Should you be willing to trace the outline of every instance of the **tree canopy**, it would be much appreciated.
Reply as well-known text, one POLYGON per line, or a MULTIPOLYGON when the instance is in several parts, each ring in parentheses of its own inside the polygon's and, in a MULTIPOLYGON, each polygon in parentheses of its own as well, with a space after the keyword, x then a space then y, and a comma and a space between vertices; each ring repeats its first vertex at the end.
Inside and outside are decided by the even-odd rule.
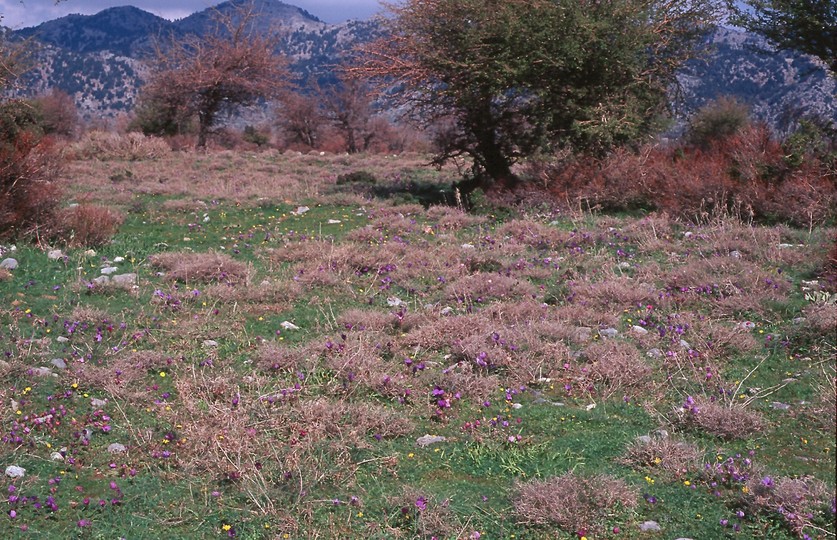
POLYGON ((233 107, 252 105, 260 100, 276 97, 287 82, 286 62, 276 52, 276 37, 257 31, 252 23, 256 15, 248 6, 229 16, 218 15, 216 30, 205 37, 191 35, 183 39, 174 39, 158 48, 154 64, 154 74, 142 93, 140 111, 154 111, 146 125, 153 129, 165 132, 193 117, 197 117, 198 131, 197 147, 205 147, 208 136, 220 113, 233 107))
POLYGON ((574 150, 598 152, 634 140, 654 130, 666 109, 668 92, 678 66, 691 55, 698 40, 714 21, 715 10, 712 2, 667 0, 408 0, 402 4, 389 6, 388 34, 365 49, 363 60, 355 72, 381 81, 417 119, 426 124, 440 123, 438 163, 464 155, 473 162, 472 177, 512 186, 517 182, 510 169, 518 159, 559 146, 571 146, 574 150))

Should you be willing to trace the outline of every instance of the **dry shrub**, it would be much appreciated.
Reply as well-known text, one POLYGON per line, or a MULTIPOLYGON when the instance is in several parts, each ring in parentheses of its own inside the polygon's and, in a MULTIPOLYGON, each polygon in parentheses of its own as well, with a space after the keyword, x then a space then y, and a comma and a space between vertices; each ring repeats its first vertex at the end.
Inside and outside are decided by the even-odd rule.
POLYGON ((574 295, 573 302, 585 303, 590 307, 608 308, 613 309, 634 308, 639 305, 644 305, 655 302, 658 296, 658 291, 652 284, 641 282, 629 277, 623 276, 621 277, 613 277, 604 281, 592 283, 583 282, 573 288, 574 295))
POLYGON ((248 276, 248 269, 246 264, 240 262, 225 254, 211 252, 207 253, 168 252, 149 256, 149 260, 154 267, 166 270, 168 279, 173 281, 211 283, 216 282, 235 284, 246 280, 248 276))
POLYGON ((678 479, 699 468, 704 451, 693 444, 668 437, 663 438, 652 437, 650 442, 639 440, 630 443, 626 450, 626 454, 620 461, 636 468, 648 468, 662 474, 666 477, 672 479, 678 479))
POLYGON ((812 526, 812 522, 816 517, 826 515, 826 508, 833 496, 823 482, 815 478, 808 476, 797 478, 780 477, 775 479, 768 476, 757 476, 749 479, 747 483, 748 490, 742 498, 744 503, 751 513, 762 513, 770 515, 780 515, 791 530, 799 537, 803 537, 805 530, 812 526))
POLYGON ((759 432, 765 428, 765 421, 762 415, 754 411, 749 410, 743 405, 732 403, 725 403, 702 398, 698 398, 685 408, 677 409, 677 422, 685 428, 704 432, 727 440, 742 439, 759 432))
POLYGON ((521 244, 537 249, 554 249, 564 244, 569 238, 569 234, 554 227, 551 227, 529 219, 516 219, 508 222, 499 227, 496 232, 498 236, 510 238, 521 244))
POLYGON ((91 204, 84 203, 58 211, 56 215, 52 235, 71 247, 97 247, 107 244, 115 234, 118 228, 122 224, 124 217, 113 209, 91 204))
POLYGON ((629 388, 635 388, 645 385, 649 380, 652 374, 652 369, 645 360, 638 349, 630 343, 619 340, 607 340, 590 345, 584 350, 584 354, 591 363, 584 377, 596 386, 604 398, 608 398, 629 388))
POLYGON ((171 153, 171 148, 162 138, 148 137, 140 133, 135 132, 123 134, 99 131, 89 131, 78 142, 68 146, 66 154, 68 158, 78 160, 93 159, 102 161, 123 160, 152 160, 164 157, 171 153))
POLYGON ((426 219, 435 224, 435 229, 439 231, 446 232, 456 231, 461 229, 478 225, 486 222, 488 220, 483 216, 477 216, 469 214, 463 210, 449 206, 432 206, 426 210, 425 215, 426 219))
POLYGON ((85 363, 74 364, 74 373, 84 387, 104 389, 111 397, 130 403, 146 405, 149 399, 149 391, 145 379, 151 373, 156 374, 162 369, 168 368, 175 362, 172 357, 158 351, 143 350, 134 352, 120 353, 101 364, 85 363))
POLYGON ((534 297, 537 289, 531 283, 500 274, 476 273, 457 280, 446 287, 446 298, 469 304, 486 302, 492 299, 517 299, 525 297, 534 297))
POLYGON ((414 429, 414 423, 403 414, 379 405, 368 403, 348 403, 342 400, 332 401, 322 398, 310 400, 301 400, 295 404, 289 416, 291 432, 298 434, 304 430, 305 434, 300 442, 307 445, 312 445, 321 440, 330 439, 348 447, 368 446, 370 438, 377 435, 383 438, 395 438, 410 434, 414 429))
POLYGON ((241 303, 250 304, 250 311, 275 312, 287 310, 293 302, 302 296, 302 287, 296 282, 292 280, 282 280, 273 282, 262 282, 257 285, 252 283, 245 287, 237 287, 233 285, 238 281, 228 281, 224 283, 218 283, 207 286, 203 291, 206 297, 228 303, 241 303))
POLYGON ((70 320, 82 323, 101 323, 109 317, 108 313, 102 309, 93 306, 82 304, 80 304, 74 307, 69 317, 70 320))
POLYGON ((258 348, 253 357, 257 366, 264 371, 296 371, 300 369, 308 369, 313 363, 311 357, 307 350, 273 342, 263 342, 258 348))
POLYGON ((3 282, 8 281, 12 279, 13 275, 10 271, 4 268, 0 268, 0 282, 3 282))
POLYGON ((517 484, 513 505, 518 518, 528 524, 541 525, 553 524, 572 534, 595 534, 601 531, 604 522, 621 511, 637 507, 637 493, 622 480, 608 475, 578 475, 573 472, 569 472, 559 477, 517 484))
POLYGON ((408 485, 403 487, 402 495, 388 498, 387 502, 392 508, 391 513, 396 516, 397 524, 410 531, 415 531, 421 538, 451 538, 462 529, 454 513, 449 507, 449 499, 441 500, 423 490, 408 485))
POLYGON ((399 319, 395 314, 366 309, 349 309, 337 317, 336 321, 341 329, 360 331, 366 330, 383 331, 389 331, 399 324, 399 319))

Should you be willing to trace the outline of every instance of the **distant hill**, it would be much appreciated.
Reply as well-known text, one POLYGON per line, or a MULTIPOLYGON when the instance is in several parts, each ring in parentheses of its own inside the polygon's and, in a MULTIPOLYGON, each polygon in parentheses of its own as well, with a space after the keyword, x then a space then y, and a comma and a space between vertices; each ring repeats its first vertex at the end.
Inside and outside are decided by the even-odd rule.
MULTIPOLYGON (((213 17, 216 12, 229 13, 246 0, 232 0, 172 22, 134 7, 111 8, 91 16, 73 15, 46 22, 36 27, 6 32, 15 39, 30 38, 36 45, 33 70, 26 76, 21 94, 36 94, 56 86, 74 95, 83 115, 89 118, 111 117, 131 109, 148 70, 142 61, 156 38, 169 36, 202 35, 214 28, 213 17)), ((730 95, 750 104, 753 114, 781 130, 788 116, 800 111, 812 112, 837 122, 837 85, 811 57, 790 52, 772 52, 761 37, 722 27, 707 38, 708 53, 704 60, 690 62, 679 74, 681 96, 673 102, 681 123, 693 111, 716 97, 730 95)), ((355 46, 372 40, 382 32, 376 21, 352 21, 329 25, 301 8, 276 0, 256 0, 254 7, 259 16, 254 20, 258 31, 273 32, 282 29, 281 52, 289 56, 294 79, 302 85, 312 76, 327 81, 333 78, 333 68, 355 46)))

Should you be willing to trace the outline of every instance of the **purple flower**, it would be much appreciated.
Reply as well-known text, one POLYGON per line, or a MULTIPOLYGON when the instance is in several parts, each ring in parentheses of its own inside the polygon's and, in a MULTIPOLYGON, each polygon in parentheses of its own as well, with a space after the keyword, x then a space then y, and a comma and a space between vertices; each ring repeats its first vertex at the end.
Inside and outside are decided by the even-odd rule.
POLYGON ((421 511, 425 511, 427 507, 427 500, 422 496, 415 501, 415 506, 421 511))

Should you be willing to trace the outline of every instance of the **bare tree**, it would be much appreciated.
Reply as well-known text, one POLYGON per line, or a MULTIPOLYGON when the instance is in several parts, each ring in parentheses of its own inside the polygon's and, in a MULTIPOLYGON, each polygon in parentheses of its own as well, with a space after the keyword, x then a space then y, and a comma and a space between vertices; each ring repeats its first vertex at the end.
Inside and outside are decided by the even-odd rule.
POLYGON ((376 133, 373 118, 369 87, 362 79, 341 74, 337 84, 320 93, 323 108, 332 125, 344 136, 347 153, 356 153, 367 150, 376 133))
POLYGON ((320 103, 316 95, 307 95, 297 91, 287 91, 280 99, 281 104, 276 113, 276 124, 283 131, 286 144, 300 144, 310 148, 315 148, 318 144, 325 121, 324 115, 320 107, 320 103))
POLYGON ((154 74, 144 90, 142 100, 159 106, 161 110, 176 118, 197 117, 198 133, 197 148, 206 147, 207 139, 220 114, 239 106, 249 106, 278 96, 287 83, 286 62, 276 52, 278 34, 270 35, 258 32, 254 23, 257 15, 251 5, 239 8, 230 14, 216 13, 216 29, 205 37, 191 35, 179 40, 173 38, 164 46, 158 46, 154 62, 154 74))

